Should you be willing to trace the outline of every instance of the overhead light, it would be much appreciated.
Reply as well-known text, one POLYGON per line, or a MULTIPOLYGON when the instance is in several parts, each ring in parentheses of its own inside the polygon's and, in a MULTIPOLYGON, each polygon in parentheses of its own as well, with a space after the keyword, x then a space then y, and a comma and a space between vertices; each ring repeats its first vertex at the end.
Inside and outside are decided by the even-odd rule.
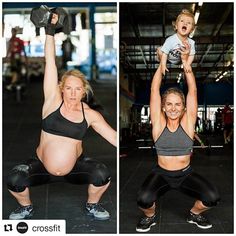
POLYGON ((198 10, 197 10, 194 17, 195 22, 195 26, 197 23, 200 15, 200 11, 198 10))
POLYGON ((215 81, 217 82, 223 78, 228 72, 229 71, 225 71, 225 72, 219 74, 216 79, 215 81))
POLYGON ((217 82, 223 78, 223 75, 222 75, 218 77, 216 77, 218 78, 214 81, 217 82))
POLYGON ((202 6, 203 4, 203 2, 198 2, 198 6, 202 6))
POLYGON ((177 76, 177 83, 181 83, 180 82, 182 76, 182 73, 179 73, 177 76))

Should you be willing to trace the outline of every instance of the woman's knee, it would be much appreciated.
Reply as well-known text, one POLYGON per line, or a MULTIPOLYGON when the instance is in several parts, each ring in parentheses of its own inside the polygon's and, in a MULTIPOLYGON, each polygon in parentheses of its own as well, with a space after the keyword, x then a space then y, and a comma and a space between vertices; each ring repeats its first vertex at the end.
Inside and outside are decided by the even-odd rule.
POLYGON ((7 185, 8 189, 14 192, 22 192, 26 189, 27 185, 27 180, 29 173, 29 166, 24 164, 21 164, 14 167, 9 174, 7 178, 7 185))
POLYGON ((213 190, 209 191, 207 195, 202 202, 204 206, 208 207, 208 208, 216 206, 220 201, 220 195, 217 189, 211 189, 213 190))
POLYGON ((154 194, 148 191, 139 191, 137 201, 137 203, 140 208, 147 209, 153 206, 153 204, 155 201, 156 200, 154 194))
POLYGON ((99 165, 98 163, 93 171, 92 176, 92 181, 91 181, 94 186, 96 186, 96 187, 105 185, 109 183, 111 179, 110 171, 108 170, 107 166, 101 163, 99 163, 99 165))

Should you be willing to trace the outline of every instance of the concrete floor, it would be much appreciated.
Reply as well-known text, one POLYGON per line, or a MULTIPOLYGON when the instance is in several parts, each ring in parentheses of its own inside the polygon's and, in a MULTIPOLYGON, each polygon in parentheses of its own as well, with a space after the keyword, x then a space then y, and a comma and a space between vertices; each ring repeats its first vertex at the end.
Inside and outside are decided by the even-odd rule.
MULTIPOLYGON (((84 141, 84 155, 98 159, 108 166, 112 175, 112 182, 109 188, 101 200, 102 206, 110 212, 111 218, 107 221, 97 221, 85 214, 84 208, 87 197, 87 185, 73 185, 66 183, 56 183, 34 187, 31 188, 31 196, 35 209, 35 214, 32 219, 66 219, 66 233, 117 233, 117 158, 116 149, 92 130, 89 128, 84 141)), ((15 200, 9 193, 5 183, 7 174, 13 166, 30 157, 34 152, 38 144, 41 125, 41 111, 43 99, 42 92, 42 79, 37 78, 27 86, 22 102, 16 103, 15 94, 4 91, 3 94, 3 214, 2 212, 3 219, 8 219, 9 213, 18 206, 15 200)), ((116 81, 103 80, 102 82, 92 82, 92 86, 98 103, 102 105, 104 109, 102 112, 105 118, 112 127, 116 130, 116 81)))
MULTIPOLYGON (((161 197, 157 203, 158 207, 157 215, 158 215, 157 225, 152 227, 148 233, 195 233, 199 234, 212 233, 233 233, 233 152, 233 145, 229 144, 220 149, 215 149, 211 151, 211 156, 207 155, 206 151, 201 149, 195 149, 193 155, 191 164, 195 171, 207 178, 218 187, 221 197, 221 201, 219 205, 205 213, 206 215, 213 224, 212 228, 205 230, 198 228, 196 225, 187 223, 186 218, 187 211, 192 207, 195 200, 176 190, 171 190, 161 197)), ((155 155, 153 151, 149 149, 139 150, 134 145, 128 146, 121 148, 121 154, 128 154, 120 159, 120 206, 119 210, 120 216, 119 226, 120 228, 120 233, 137 233, 135 230, 138 220, 143 213, 138 209, 136 201, 137 193, 144 180, 155 164, 155 155)), ((223 137, 219 135, 208 135, 207 137, 211 145, 223 144, 223 137)))

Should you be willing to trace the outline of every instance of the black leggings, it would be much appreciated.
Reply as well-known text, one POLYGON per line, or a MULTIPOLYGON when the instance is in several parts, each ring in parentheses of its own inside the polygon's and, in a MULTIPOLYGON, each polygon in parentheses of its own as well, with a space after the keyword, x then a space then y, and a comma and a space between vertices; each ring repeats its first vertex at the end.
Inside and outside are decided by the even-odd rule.
POLYGON ((137 202, 139 207, 146 209, 150 208, 157 199, 159 197, 171 189, 177 189, 186 194, 197 199, 202 201, 205 206, 210 207, 215 205, 219 202, 220 198, 219 194, 216 188, 207 180, 192 170, 191 165, 181 170, 175 171, 168 171, 158 166, 152 172, 145 180, 139 191, 138 196, 137 202))
POLYGON ((111 179, 110 174, 106 166, 96 160, 90 158, 84 157, 82 154, 78 159, 76 163, 71 172, 64 176, 63 177, 59 176, 54 176, 49 173, 45 168, 41 161, 36 157, 28 160, 24 163, 16 166, 12 169, 8 177, 7 182, 8 189, 9 189, 15 192, 23 192, 27 187, 40 185, 53 182, 64 181, 74 184, 92 184, 96 186, 102 186, 108 183, 111 179))

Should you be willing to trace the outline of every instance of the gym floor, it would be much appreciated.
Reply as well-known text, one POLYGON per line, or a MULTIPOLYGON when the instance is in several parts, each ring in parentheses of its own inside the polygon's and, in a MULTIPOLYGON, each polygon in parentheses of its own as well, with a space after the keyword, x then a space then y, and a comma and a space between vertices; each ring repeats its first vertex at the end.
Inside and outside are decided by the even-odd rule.
MULTIPOLYGON (((66 233, 117 233, 117 200, 117 187, 116 183, 117 179, 117 153, 115 148, 91 129, 88 130, 84 141, 84 155, 95 158, 101 161, 109 167, 112 177, 112 183, 102 198, 101 201, 102 206, 110 212, 111 218, 107 221, 97 221, 85 214, 85 203, 87 199, 87 185, 72 185, 68 183, 56 183, 39 186, 31 188, 31 196, 35 209, 35 213, 32 219, 66 219, 66 233)), ((17 103, 15 97, 15 93, 3 91, 3 215, 3 219, 8 219, 9 213, 15 209, 18 205, 14 198, 9 193, 6 186, 6 176, 12 167, 31 157, 34 153, 39 141, 41 118, 41 110, 43 101, 42 88, 42 78, 35 78, 26 88, 25 94, 21 102, 17 103)), ((102 113, 111 126, 116 130, 116 80, 103 80, 100 82, 93 82, 92 86, 94 90, 97 102, 102 105, 104 109, 102 113)))
MULTIPOLYGON (((196 225, 187 223, 186 218, 187 212, 193 207, 194 199, 181 193, 176 190, 171 190, 161 197, 157 203, 158 207, 157 213, 158 217, 157 225, 153 226, 148 233, 194 233, 198 234, 213 233, 233 233, 233 151, 233 143, 225 145, 223 148, 212 149, 210 153, 203 149, 195 149, 192 157, 191 164, 194 170, 206 178, 211 182, 216 185, 221 195, 221 202, 215 207, 206 212, 205 214, 214 226, 209 229, 199 229, 196 225)), ((155 152, 150 149, 139 150, 135 144, 121 148, 120 154, 123 154, 120 160, 120 222, 120 233, 137 233, 135 230, 138 219, 142 216, 142 212, 138 209, 136 201, 138 191, 141 185, 148 174, 155 165, 155 152)), ((211 145, 223 145, 223 135, 208 135, 202 137, 204 141, 207 137, 211 145)))

